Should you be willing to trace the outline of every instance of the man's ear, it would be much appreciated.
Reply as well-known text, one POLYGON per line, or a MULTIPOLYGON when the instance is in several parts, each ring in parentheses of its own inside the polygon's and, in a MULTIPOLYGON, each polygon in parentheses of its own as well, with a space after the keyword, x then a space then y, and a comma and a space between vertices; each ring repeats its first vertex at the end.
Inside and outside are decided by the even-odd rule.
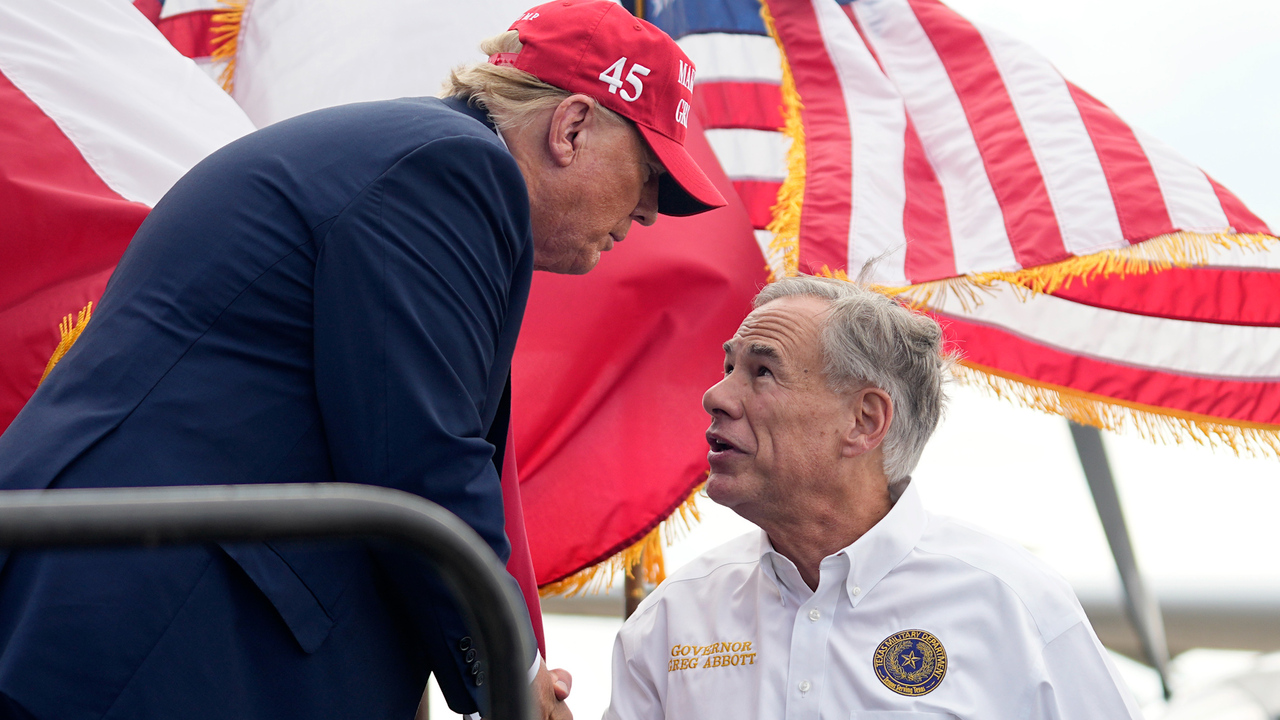
POLYGON ((855 457, 872 451, 883 442, 892 421, 894 410, 891 398, 884 390, 874 387, 867 387, 852 393, 849 398, 850 422, 846 430, 845 441, 842 454, 846 457, 855 457))
POLYGON ((573 162, 582 146, 581 134, 595 116, 595 101, 588 96, 580 94, 576 94, 564 99, 553 111, 547 138, 549 157, 557 167, 567 167, 573 162))

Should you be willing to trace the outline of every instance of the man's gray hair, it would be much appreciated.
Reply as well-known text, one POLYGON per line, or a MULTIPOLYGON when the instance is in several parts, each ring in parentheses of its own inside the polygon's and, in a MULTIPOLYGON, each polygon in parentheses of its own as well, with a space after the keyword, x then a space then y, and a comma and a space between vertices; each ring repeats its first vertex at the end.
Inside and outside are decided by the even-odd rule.
POLYGON ((837 392, 867 385, 877 387, 889 393, 894 409, 891 425, 883 443, 885 472, 891 484, 899 482, 912 472, 940 419, 946 400, 944 386, 953 358, 942 350, 942 330, 934 320, 856 282, 809 276, 783 278, 766 286, 753 301, 755 309, 785 296, 810 296, 830 301, 830 308, 823 322, 822 346, 828 380, 837 392))

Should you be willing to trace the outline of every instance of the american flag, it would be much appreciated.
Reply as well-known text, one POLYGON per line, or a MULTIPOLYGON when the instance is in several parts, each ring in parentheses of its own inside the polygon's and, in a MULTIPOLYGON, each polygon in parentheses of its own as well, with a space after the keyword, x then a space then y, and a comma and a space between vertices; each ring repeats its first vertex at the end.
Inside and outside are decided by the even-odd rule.
POLYGON ((703 126, 709 143, 748 211, 758 244, 766 257, 774 256, 773 271, 781 274, 780 254, 768 250, 774 234, 767 230, 778 191, 787 174, 786 154, 790 143, 781 131, 784 123, 781 108, 782 62, 778 47, 767 31, 756 0, 732 0, 724 2, 703 2, 696 0, 657 0, 639 7, 645 18, 673 36, 696 66, 694 109, 703 126))
POLYGON ((875 258, 872 280, 913 298, 942 321, 950 341, 964 354, 962 376, 1037 407, 1109 429, 1132 428, 1150 436, 1201 439, 1269 453, 1280 449, 1280 253, 1273 232, 1234 195, 1172 149, 1128 124, 1088 93, 1064 79, 1047 59, 1022 42, 964 18, 936 0, 657 0, 641 7, 646 17, 673 35, 698 66, 695 106, 716 154, 751 214, 758 244, 775 275, 800 272, 855 272, 875 258), (801 203, 774 205, 785 180, 801 203), (781 132, 790 113, 800 132, 781 132))

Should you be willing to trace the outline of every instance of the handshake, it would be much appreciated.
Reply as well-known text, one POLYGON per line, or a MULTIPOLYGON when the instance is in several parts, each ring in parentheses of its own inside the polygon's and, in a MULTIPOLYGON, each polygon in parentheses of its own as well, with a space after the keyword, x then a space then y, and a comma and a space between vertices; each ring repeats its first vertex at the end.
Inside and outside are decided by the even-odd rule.
POLYGON ((572 720, 572 714, 566 702, 572 686, 572 678, 569 672, 563 669, 548 669, 544 661, 540 661, 540 665, 531 687, 531 697, 537 708, 537 717, 552 720, 572 720))

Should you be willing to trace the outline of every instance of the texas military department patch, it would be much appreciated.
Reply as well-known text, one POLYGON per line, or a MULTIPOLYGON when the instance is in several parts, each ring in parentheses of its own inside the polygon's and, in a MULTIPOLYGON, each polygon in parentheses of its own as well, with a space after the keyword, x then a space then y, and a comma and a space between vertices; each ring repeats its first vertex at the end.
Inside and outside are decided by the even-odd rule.
POLYGON ((918 696, 926 694, 938 687, 947 672, 947 655, 941 642, 931 633, 918 629, 899 632, 885 639, 877 648, 873 657, 874 671, 882 683, 891 690, 904 696, 918 696))

